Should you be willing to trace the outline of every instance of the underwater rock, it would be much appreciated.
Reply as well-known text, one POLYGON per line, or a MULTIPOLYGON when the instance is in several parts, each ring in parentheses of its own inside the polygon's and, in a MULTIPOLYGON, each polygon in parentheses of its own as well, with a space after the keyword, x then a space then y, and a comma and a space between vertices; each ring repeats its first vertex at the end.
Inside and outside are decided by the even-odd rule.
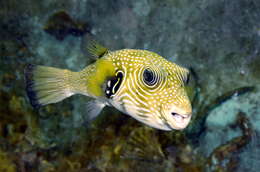
MULTIPOLYGON (((189 137, 194 137, 194 143, 198 141, 199 140, 195 138, 199 136, 206 130, 206 120, 207 120, 210 113, 211 112, 217 107, 224 103, 225 102, 233 98, 234 97, 238 97, 246 93, 249 93, 255 90, 255 87, 253 86, 245 86, 247 87, 242 87, 226 92, 222 95, 217 97, 209 102, 208 104, 204 102, 199 103, 198 101, 196 105, 197 106, 195 111, 196 115, 195 114, 196 117, 192 119, 190 126, 189 125, 186 131, 186 132, 189 137)), ((216 117, 214 117, 214 120, 216 120, 216 117)))
POLYGON ((248 118, 247 118, 245 113, 241 112, 239 112, 238 116, 237 114, 236 124, 242 131, 242 136, 237 137, 218 147, 212 152, 208 158, 208 167, 215 170, 217 169, 227 169, 229 172, 235 170, 238 165, 237 162, 239 161, 232 157, 236 153, 240 153, 238 152, 247 145, 251 140, 251 138, 253 134, 253 130, 248 118), (230 168, 232 169, 228 169, 226 168, 230 168))
POLYGON ((88 23, 79 22, 72 19, 69 14, 68 14, 64 11, 59 11, 50 16, 49 18, 45 26, 44 25, 44 30, 48 33, 52 35, 57 39, 63 41, 66 36, 70 34, 74 36, 82 36, 86 33, 90 31, 89 25, 86 24, 88 23))
POLYGON ((28 36, 28 32, 27 34, 24 28, 27 27, 23 25, 22 22, 23 19, 18 19, 12 16, 9 17, 11 18, 6 17, 1 23, 0 21, 0 39, 1 37, 0 46, 0 59, 4 62, 9 61, 13 58, 17 58, 17 61, 21 60, 22 61, 25 59, 21 57, 27 57, 32 55, 27 46, 25 42, 25 40, 28 36))
POLYGON ((133 10, 137 15, 141 17, 146 16, 150 13, 151 9, 150 3, 146 0, 142 0, 142 1, 139 0, 133 3, 133 10))

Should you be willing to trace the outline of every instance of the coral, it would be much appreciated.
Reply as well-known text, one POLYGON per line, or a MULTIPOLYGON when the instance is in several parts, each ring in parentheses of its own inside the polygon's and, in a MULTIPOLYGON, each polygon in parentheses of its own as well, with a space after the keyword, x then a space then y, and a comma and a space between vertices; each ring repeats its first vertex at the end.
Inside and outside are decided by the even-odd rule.
POLYGON ((143 128, 137 128, 132 131, 123 149, 124 150, 123 157, 127 159, 131 159, 147 161, 152 162, 161 162, 165 157, 165 156, 162 150, 161 145, 159 142, 158 137, 156 137, 156 133, 153 129, 145 127, 141 127, 143 128))

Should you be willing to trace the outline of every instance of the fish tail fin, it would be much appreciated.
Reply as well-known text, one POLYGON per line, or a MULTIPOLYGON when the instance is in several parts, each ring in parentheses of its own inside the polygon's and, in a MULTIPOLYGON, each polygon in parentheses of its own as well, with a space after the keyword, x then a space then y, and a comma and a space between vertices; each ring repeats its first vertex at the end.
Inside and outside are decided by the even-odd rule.
POLYGON ((60 69, 52 67, 48 67, 36 65, 29 64, 25 69, 25 74, 26 88, 27 94, 29 98, 31 104, 34 108, 38 108, 44 105, 45 105, 58 102, 74 94, 75 93, 70 83, 70 79, 72 74, 78 72, 72 72, 68 70, 60 69))

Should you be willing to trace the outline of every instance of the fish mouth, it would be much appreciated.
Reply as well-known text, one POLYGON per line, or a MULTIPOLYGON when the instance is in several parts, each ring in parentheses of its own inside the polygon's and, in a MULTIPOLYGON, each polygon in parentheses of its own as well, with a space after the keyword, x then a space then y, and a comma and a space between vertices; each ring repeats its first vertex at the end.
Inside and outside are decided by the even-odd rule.
POLYGON ((174 124, 170 126, 174 129, 179 130, 186 128, 189 123, 191 118, 191 114, 182 114, 174 112, 171 112, 172 117, 174 122, 174 124))

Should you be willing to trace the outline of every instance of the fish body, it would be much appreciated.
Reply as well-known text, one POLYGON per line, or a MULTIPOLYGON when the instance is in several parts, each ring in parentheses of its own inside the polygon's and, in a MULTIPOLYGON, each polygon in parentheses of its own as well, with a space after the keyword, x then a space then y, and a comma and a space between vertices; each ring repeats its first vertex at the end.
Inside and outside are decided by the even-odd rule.
POLYGON ((96 43, 92 43, 88 48, 91 54, 97 58, 96 62, 88 66, 81 71, 77 72, 73 72, 69 70, 35 65, 29 65, 25 70, 25 75, 27 86, 27 93, 31 103, 34 107, 38 107, 52 103, 58 102, 74 94, 81 94, 94 98, 87 104, 88 114, 89 118, 95 118, 105 106, 112 106, 121 111, 131 116, 139 121, 157 129, 166 130, 170 130, 175 129, 180 130, 185 128, 188 124, 191 118, 192 112, 191 104, 185 90, 185 83, 188 78, 188 70, 180 66, 165 59, 159 55, 153 52, 145 50, 125 49, 114 51, 110 51, 104 47, 96 43))

